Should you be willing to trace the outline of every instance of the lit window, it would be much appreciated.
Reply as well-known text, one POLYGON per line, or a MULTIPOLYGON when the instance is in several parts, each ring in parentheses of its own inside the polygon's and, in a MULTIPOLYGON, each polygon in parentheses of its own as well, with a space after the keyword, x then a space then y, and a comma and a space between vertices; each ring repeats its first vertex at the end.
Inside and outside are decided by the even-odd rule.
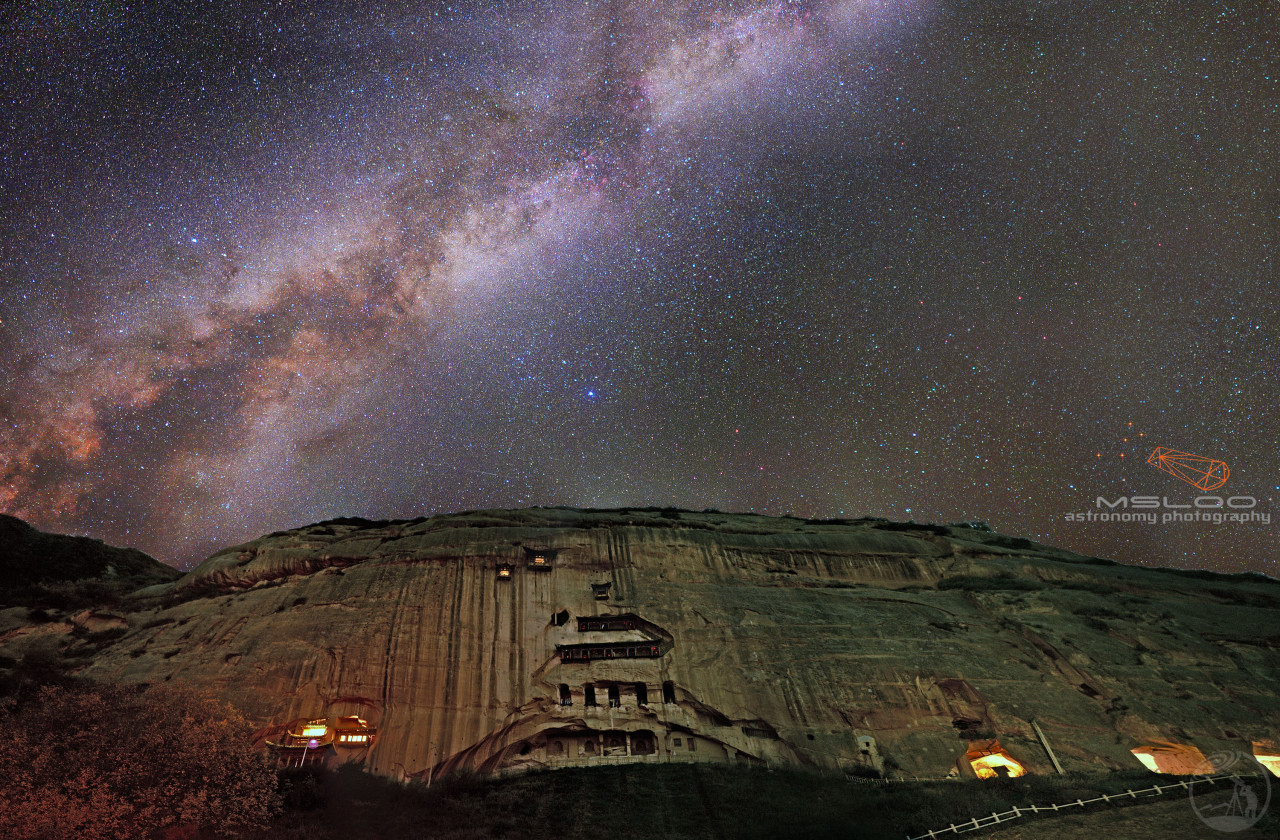
POLYGON ((1270 772, 1274 775, 1280 776, 1280 749, 1277 749, 1272 743, 1266 742, 1254 742, 1253 746, 1253 750, 1256 760, 1260 763, 1270 772))
POLYGON ((1006 755, 997 754, 983 757, 971 761, 974 770, 978 777, 982 779, 994 778, 1002 773, 1010 777, 1018 777, 1024 775, 1026 771, 1019 763, 1006 755))
POLYGON ((1026 774, 1026 769, 1001 747, 997 740, 972 744, 965 756, 979 779, 991 779, 999 776, 1018 777, 1026 774))

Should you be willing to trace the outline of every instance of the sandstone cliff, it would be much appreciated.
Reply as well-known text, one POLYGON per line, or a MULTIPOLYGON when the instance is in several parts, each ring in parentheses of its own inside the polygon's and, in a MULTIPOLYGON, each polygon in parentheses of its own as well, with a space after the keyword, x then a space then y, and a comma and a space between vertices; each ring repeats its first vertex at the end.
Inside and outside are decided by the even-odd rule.
POLYGON ((980 530, 863 520, 823 522, 708 512, 535 509, 476 512, 401 522, 337 520, 268 536, 218 553, 176 583, 151 588, 131 609, 114 611, 120 628, 83 671, 87 676, 126 681, 185 680, 212 687, 260 722, 264 741, 298 718, 361 716, 379 731, 372 748, 338 752, 386 775, 418 777, 461 769, 495 772, 568 764, 699 761, 787 764, 933 778, 971 770, 964 753, 999 739, 999 745, 1032 773, 1055 772, 1032 724, 1036 721, 1065 769, 1138 768, 1134 747, 1190 744, 1206 755, 1280 737, 1280 583, 1261 577, 1135 569, 980 530))

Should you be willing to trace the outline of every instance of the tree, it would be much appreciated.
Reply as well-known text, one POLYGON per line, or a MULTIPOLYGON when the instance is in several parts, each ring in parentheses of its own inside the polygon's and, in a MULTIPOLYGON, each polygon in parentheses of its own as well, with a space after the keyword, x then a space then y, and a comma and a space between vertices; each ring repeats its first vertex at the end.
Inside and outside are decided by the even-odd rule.
POLYGON ((228 834, 264 826, 277 807, 275 775, 250 741, 251 727, 233 708, 186 687, 158 687, 145 689, 104 684, 86 684, 74 687, 46 686, 24 701, 0 709, 0 836, 17 840, 51 840, 72 837, 88 840, 114 840, 187 835, 205 828, 228 834))

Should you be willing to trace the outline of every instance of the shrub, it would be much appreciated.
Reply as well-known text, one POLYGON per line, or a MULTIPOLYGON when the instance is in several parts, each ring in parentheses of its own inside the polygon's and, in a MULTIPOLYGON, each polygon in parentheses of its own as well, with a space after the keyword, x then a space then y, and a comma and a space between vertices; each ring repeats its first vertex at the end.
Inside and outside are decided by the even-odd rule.
POLYGON ((86 684, 72 687, 46 686, 25 702, 10 702, 0 713, 0 823, 0 836, 20 840, 54 837, 75 837, 81 840, 124 840, 150 837, 163 830, 180 833, 207 828, 223 832, 234 832, 263 826, 276 808, 276 777, 250 742, 251 728, 232 708, 184 688, 162 687, 147 689, 100 684, 86 684))
POLYGON ((1096 594, 1111 595, 1118 591, 1116 586, 1104 583, 1085 581, 1060 581, 1055 584, 1056 588, 1089 592, 1096 594))
POLYGON ((1043 585, 1038 581, 1001 574, 994 576, 959 576, 944 578, 937 583, 937 589, 942 590, 959 589, 967 591, 1031 591, 1043 589, 1043 585))

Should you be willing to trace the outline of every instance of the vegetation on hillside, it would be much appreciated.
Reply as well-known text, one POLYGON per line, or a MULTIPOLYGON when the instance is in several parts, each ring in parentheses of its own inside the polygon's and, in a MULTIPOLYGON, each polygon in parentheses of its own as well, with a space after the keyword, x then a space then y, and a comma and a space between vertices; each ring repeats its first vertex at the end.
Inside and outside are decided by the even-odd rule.
MULTIPOLYGON (((614 840, 637 837, 671 840, 778 840, 784 838, 851 840, 905 837, 1019 806, 1061 803, 1150 786, 1163 778, 1143 771, 1089 776, 1026 777, 985 781, 884 782, 807 772, 707 765, 621 765, 609 767, 554 770, 505 779, 445 778, 429 789, 419 784, 405 785, 370 776, 349 765, 332 772, 307 767, 282 774, 282 792, 289 810, 269 830, 249 835, 254 840, 470 840, 509 838, 513 840, 614 840)), ((1026 823, 1040 822, 1041 836, 1052 836, 1052 816, 1025 817, 1026 823)), ((1108 808, 1128 808, 1148 800, 1128 800, 1108 808)))
POLYGON ((203 828, 234 835, 267 825, 278 804, 275 775, 251 741, 252 729, 231 707, 188 689, 164 686, 147 689, 81 682, 46 686, 6 700, 0 712, 0 837, 16 840, 45 840, 74 837, 83 840, 179 839, 192 837, 203 828))
POLYGON ((0 608, 18 606, 67 610, 110 603, 122 595, 146 586, 175 580, 181 573, 138 550, 117 548, 94 539, 43 533, 19 519, 0 513, 0 608))

